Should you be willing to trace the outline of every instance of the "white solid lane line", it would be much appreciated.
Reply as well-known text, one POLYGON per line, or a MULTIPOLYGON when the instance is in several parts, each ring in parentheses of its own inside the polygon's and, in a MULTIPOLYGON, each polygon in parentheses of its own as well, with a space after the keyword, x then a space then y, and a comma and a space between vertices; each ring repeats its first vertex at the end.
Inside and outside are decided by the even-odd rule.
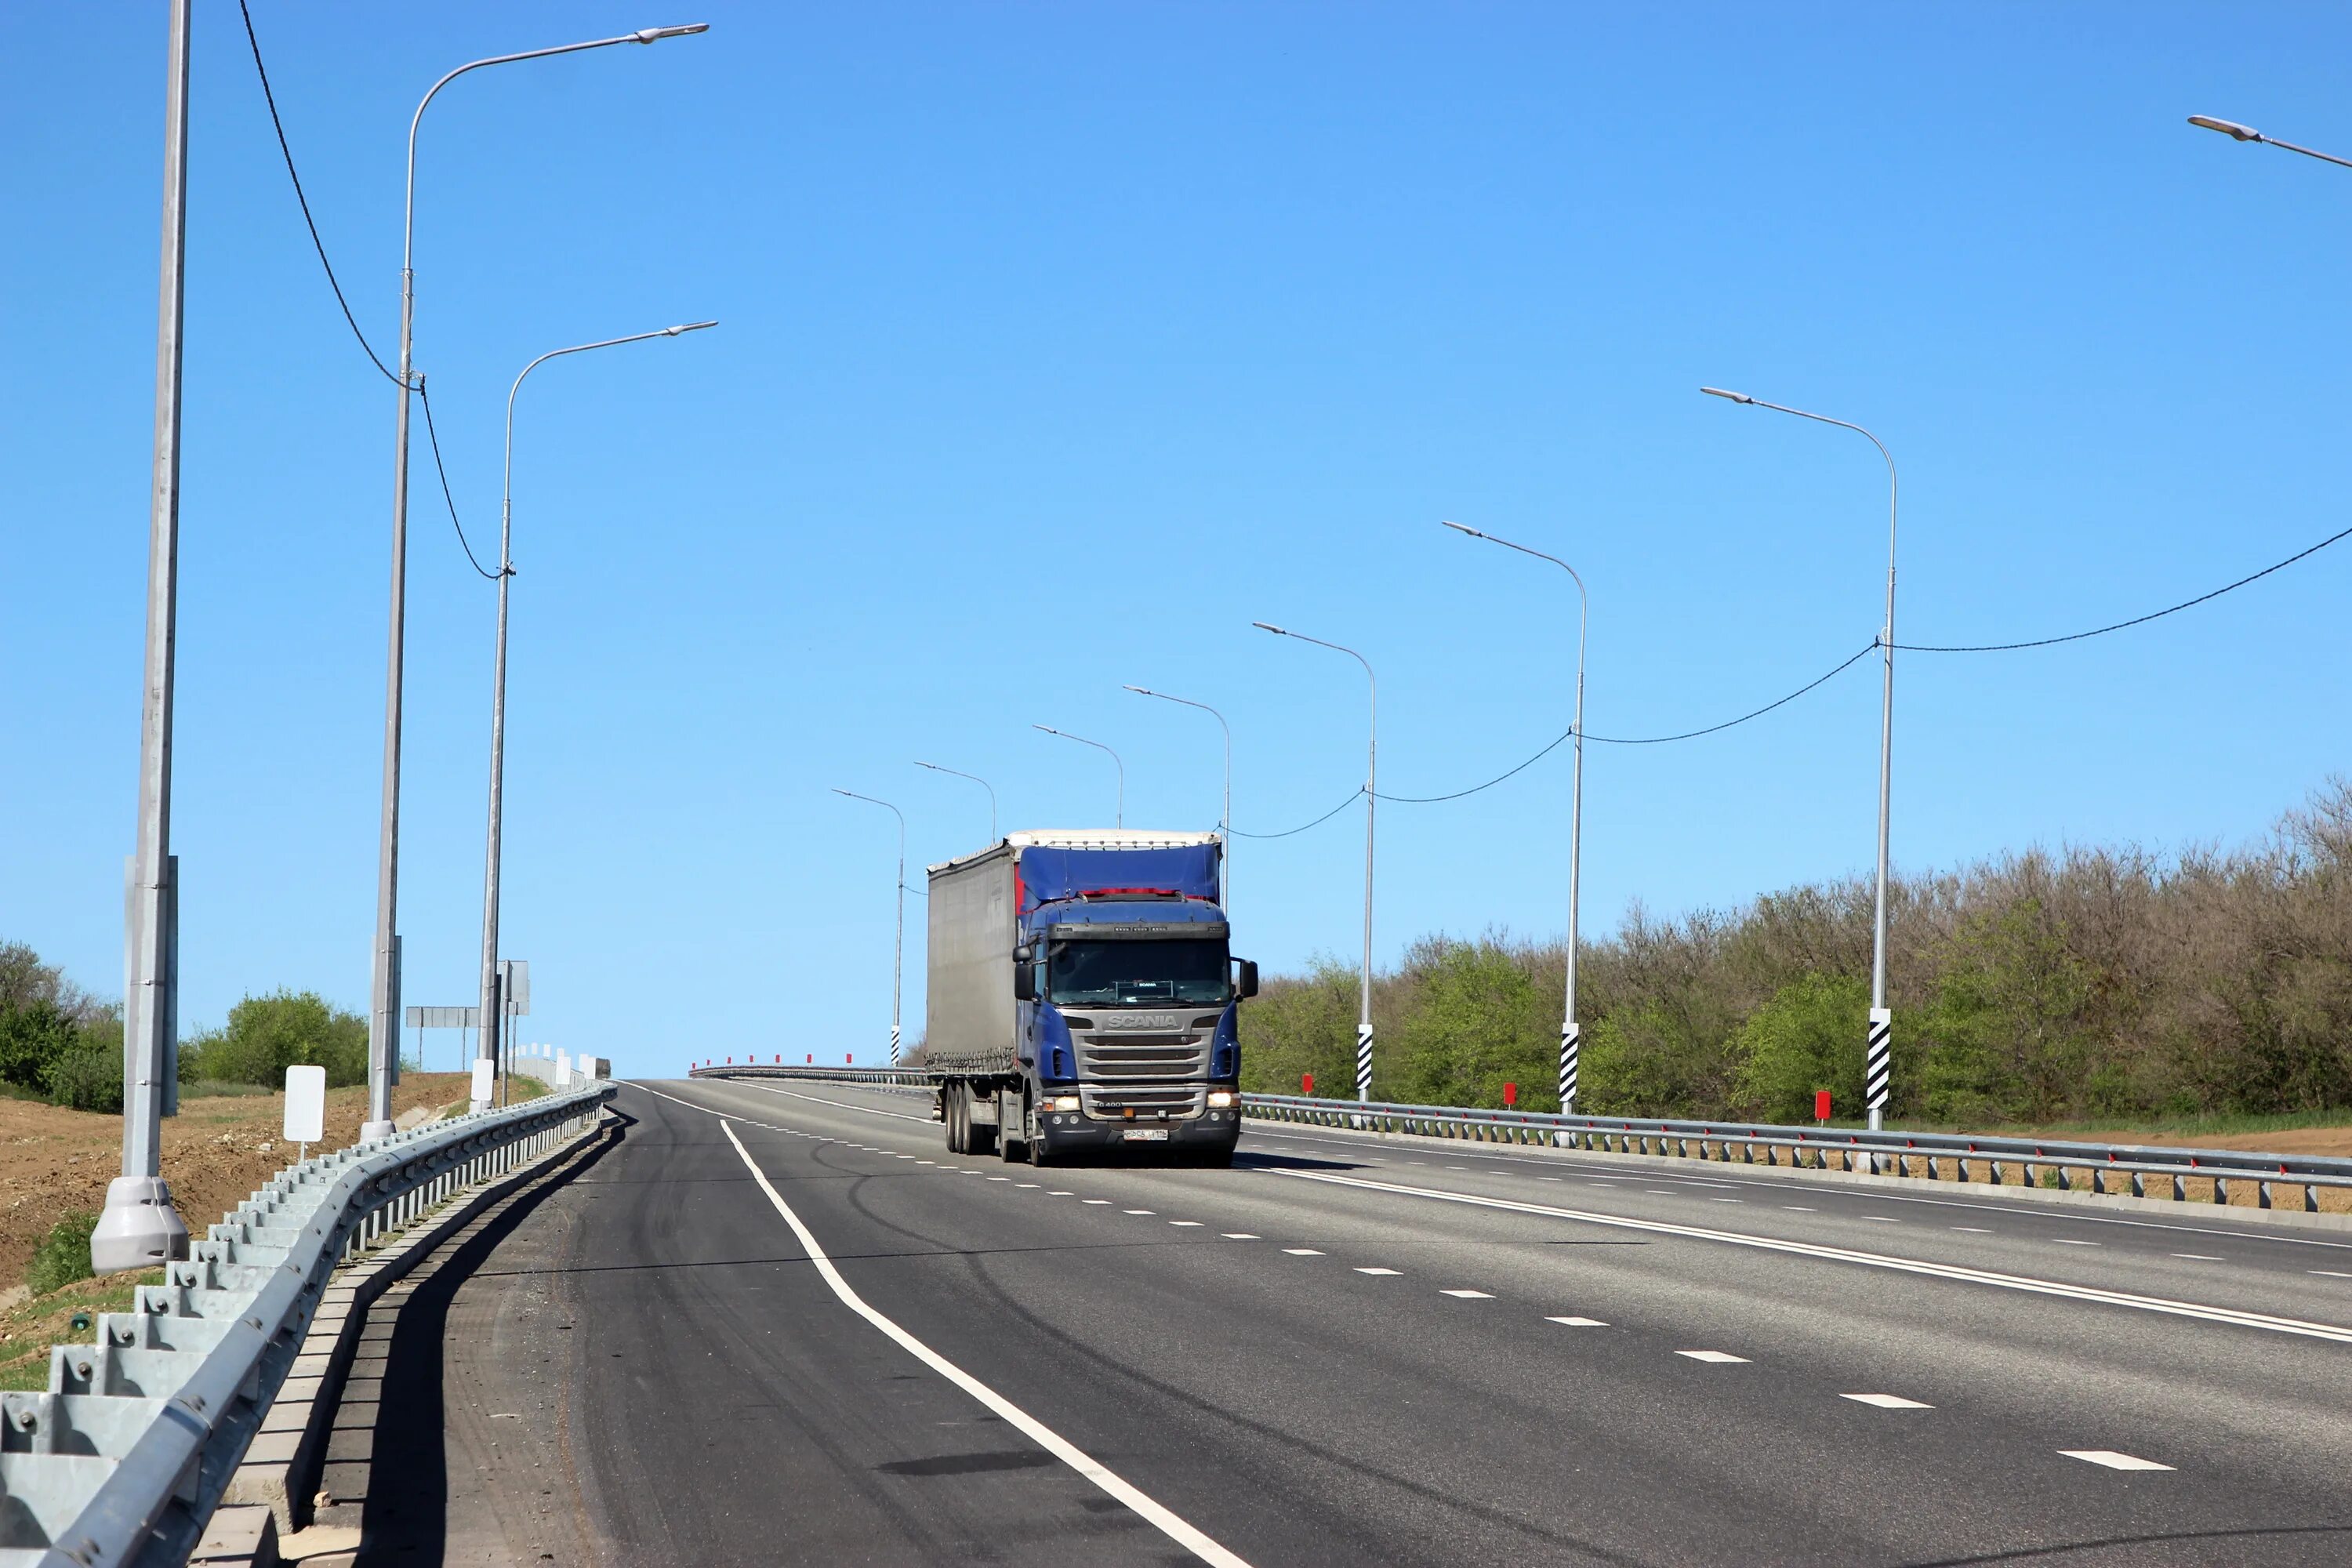
POLYGON ((1675 1352, 1679 1356, 1711 1364, 1748 1364, 1749 1359, 1720 1352, 1709 1350, 1686 1350, 1675 1352))
POLYGON ((1841 1394, 1843 1398, 1882 1409, 1897 1410, 1933 1409, 1932 1405, 1917 1401, 1885 1394, 1841 1394))
POLYGON ((1433 1201, 1580 1221, 1604 1226, 1705 1240, 2062 1298, 2352 1344, 2352 1328, 2117 1291, 1948 1264, 1754 1235, 1424 1188, 1325 1173, 1285 1169, 1271 1174, 1433 1201))
POLYGON ((2082 1460, 2111 1469, 2129 1471, 2173 1471, 2173 1467, 2112 1450, 2059 1450, 2063 1456, 2082 1460))
POLYGON ((779 1194, 735 1135, 729 1121, 721 1120, 721 1128, 764 1194, 790 1227, 827 1285, 841 1301, 925 1363, 1200 1560, 1226 1568, 1248 1568, 1246 1561, 1227 1549, 1076 1447, 997 1392, 944 1357, 866 1302, 841 1276, 807 1227, 779 1194))

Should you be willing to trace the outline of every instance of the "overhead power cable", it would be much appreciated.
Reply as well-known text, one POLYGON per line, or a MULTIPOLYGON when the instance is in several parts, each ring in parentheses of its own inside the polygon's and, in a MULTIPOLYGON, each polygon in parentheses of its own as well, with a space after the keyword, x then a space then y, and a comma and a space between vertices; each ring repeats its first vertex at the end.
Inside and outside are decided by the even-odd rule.
POLYGON ((275 102, 247 0, 238 0, 257 74, 292 186, 325 275, 346 320, 361 347, 384 378, 398 386, 399 379, 372 347, 359 325, 331 267, 306 197, 275 102))
POLYGON ((1976 653, 2028 649, 2082 640, 2151 622, 2215 599, 2292 565, 2352 535, 2352 528, 2347 528, 2283 560, 2230 584, 2163 609, 2086 631, 2032 640, 1992 645, 1953 646, 1895 644, 1900 651, 1947 653, 1976 653))
POLYGON ((1258 834, 1228 827, 1228 831, 1238 837, 1264 840, 1291 837, 1318 826, 1344 810, 1366 792, 1360 786, 1337 805, 1313 820, 1297 827, 1275 833, 1258 834))
MULTIPOLYGON (((362 331, 335 274, 307 199, 274 99, 247 0, 238 1, 258 78, 289 176, 325 277, 357 342, 379 373, 397 387, 401 378, 382 361, 362 331)), ((415 388, 424 407, 434 459, 453 526, 468 562, 482 577, 495 582, 502 574, 485 569, 472 552, 459 520, 437 439, 424 375, 418 374, 415 388)))
POLYGON ((498 573, 485 569, 475 556, 467 539, 456 510, 451 489, 437 440, 429 397, 425 388, 425 377, 421 374, 417 376, 417 391, 425 414, 429 443, 453 527, 468 562, 482 577, 496 582, 501 574, 510 574, 511 568, 503 566, 498 573))

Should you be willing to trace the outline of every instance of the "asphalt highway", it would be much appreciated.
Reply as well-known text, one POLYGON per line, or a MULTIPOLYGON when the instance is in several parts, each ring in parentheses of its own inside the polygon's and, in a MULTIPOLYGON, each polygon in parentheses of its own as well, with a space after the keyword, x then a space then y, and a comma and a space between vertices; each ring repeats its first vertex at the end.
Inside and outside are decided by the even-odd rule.
MULTIPOLYGON (((527 1214, 457 1292, 457 1313, 498 1321, 505 1297, 528 1298, 547 1356, 528 1371, 558 1428, 506 1467, 470 1449, 451 1490, 554 1498, 604 1561, 630 1563, 1391 1563, 2316 1564, 2352 1562, 2352 1236, 1874 1188, 1715 1166, 1667 1173, 1609 1158, 1396 1143, 1315 1129, 1254 1124, 1232 1171, 1023 1166, 949 1153, 920 1098, 839 1085, 701 1082, 625 1085, 622 1140, 527 1214)), ((450 1409, 517 1397, 487 1385, 444 1388, 450 1409)))

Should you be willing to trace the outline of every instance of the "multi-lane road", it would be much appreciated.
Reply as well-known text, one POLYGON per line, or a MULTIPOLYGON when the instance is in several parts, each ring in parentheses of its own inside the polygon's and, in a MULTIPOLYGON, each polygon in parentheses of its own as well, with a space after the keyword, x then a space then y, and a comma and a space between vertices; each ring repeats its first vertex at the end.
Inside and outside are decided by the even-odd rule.
POLYGON ((438 1511, 397 1533, 462 1561, 733 1563, 1782 1563, 2286 1564, 2352 1562, 2352 1235, 1874 1188, 1751 1171, 1380 1141, 1312 1129, 1253 1128, 1232 1171, 1031 1167, 949 1154, 919 1097, 844 1086, 698 1081, 625 1086, 620 1139, 488 1234, 425 1331, 446 1336, 440 1376, 385 1393, 391 1427, 429 1407, 446 1435, 439 1469, 421 1443, 415 1479, 438 1511))

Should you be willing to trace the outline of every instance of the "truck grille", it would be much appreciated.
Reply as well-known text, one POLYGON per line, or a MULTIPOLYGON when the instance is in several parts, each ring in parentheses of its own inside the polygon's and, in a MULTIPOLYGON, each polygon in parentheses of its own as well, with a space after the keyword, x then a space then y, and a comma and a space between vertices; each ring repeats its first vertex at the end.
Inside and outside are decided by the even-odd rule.
POLYGON ((1206 1045, 1199 1035, 1097 1035, 1079 1043, 1081 1078, 1103 1079, 1194 1078, 1206 1076, 1206 1045))
POLYGON ((1080 1085, 1084 1111, 1093 1118, 1123 1119, 1127 1110, 1133 1108, 1138 1121, 1159 1120, 1163 1110, 1170 1120, 1196 1118, 1203 1110, 1205 1091, 1201 1085, 1080 1085))

